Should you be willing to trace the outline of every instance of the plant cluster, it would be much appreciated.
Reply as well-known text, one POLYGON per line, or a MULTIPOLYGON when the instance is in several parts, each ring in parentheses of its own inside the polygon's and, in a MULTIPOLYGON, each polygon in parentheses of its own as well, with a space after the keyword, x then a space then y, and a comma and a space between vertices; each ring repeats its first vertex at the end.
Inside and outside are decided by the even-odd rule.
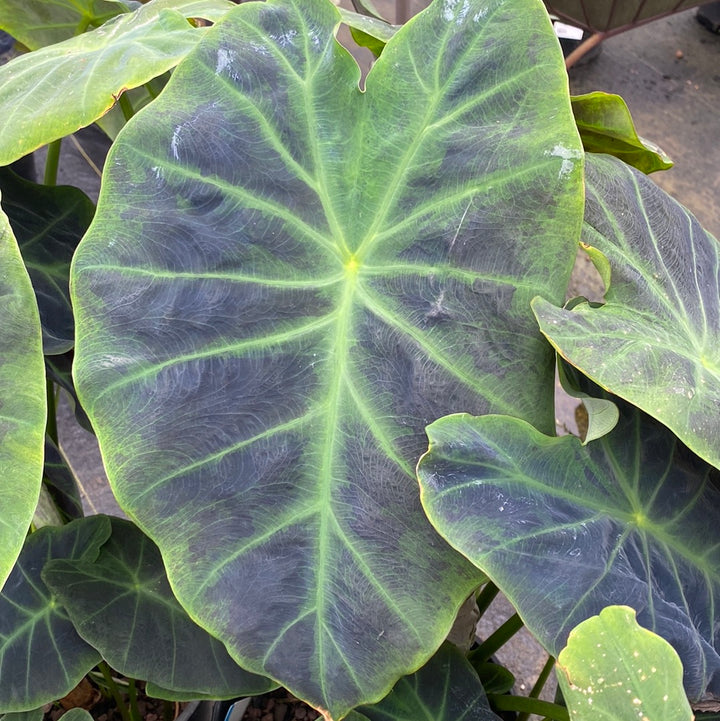
POLYGON ((227 699, 284 686, 331 721, 492 720, 509 711, 555 719, 691 719, 691 707, 713 710, 720 693, 716 595, 719 589, 720 269, 717 241, 644 174, 669 164, 638 138, 621 99, 600 93, 571 99, 561 51, 540 0, 439 0, 400 28, 338 9, 328 0, 272 0, 235 5, 225 0, 22 0, 0 0, 0 25, 29 50, 0 69, 0 164, 8 166, 40 146, 49 145, 44 185, 2 169, 0 420, 0 583, 0 714, 35 718, 94 669, 145 681, 148 693, 162 699, 227 699), (77 483, 58 446, 55 403, 61 389, 74 400, 78 421, 96 433, 112 490, 128 519, 83 515, 77 483), (61 138, 94 122, 113 139, 96 208, 77 188, 54 186, 61 138), (545 670, 529 697, 513 696, 510 672, 490 662, 497 648, 524 624, 549 653, 545 670), (518 613, 476 648, 446 641, 462 607, 487 608, 499 588, 518 613), (590 419, 586 438, 555 435, 553 397, 556 364, 566 388, 583 399, 590 419), (590 255, 605 283, 604 303, 564 298, 579 243, 590 255), (341 21, 379 56, 366 78, 335 36, 341 21), (536 698, 555 665, 561 689, 554 704, 536 698))

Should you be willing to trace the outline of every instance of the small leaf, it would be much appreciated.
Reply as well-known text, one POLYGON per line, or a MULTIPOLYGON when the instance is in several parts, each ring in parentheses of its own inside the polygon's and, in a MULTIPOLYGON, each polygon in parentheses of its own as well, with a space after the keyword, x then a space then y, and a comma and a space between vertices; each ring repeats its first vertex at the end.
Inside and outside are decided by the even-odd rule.
POLYGON ((46 413, 46 383, 43 363, 40 319, 33 289, 6 215, 0 210, 0 298, 2 302, 2 320, 0 324, 0 454, 0 507, 3 511, 0 526, 0 589, 7 578, 20 551, 32 519, 39 495, 42 476, 46 413))
POLYGON ((93 558, 110 533, 110 523, 106 517, 95 516, 74 521, 63 527, 45 526, 29 536, 14 568, 0 596, 0 712, 29 711, 67 695, 101 659, 100 654, 79 636, 63 607, 41 579, 41 572, 47 562, 59 558, 93 558))
POLYGON ((571 105, 584 147, 587 152, 604 153, 614 156, 645 173, 650 173, 672 167, 673 163, 659 148, 638 136, 628 108, 624 100, 618 95, 596 92, 570 98, 571 105))
POLYGON ((193 622, 172 594, 158 548, 131 522, 111 517, 112 534, 95 559, 57 560, 46 563, 42 578, 64 606, 80 635, 101 654, 111 667, 128 677, 149 680, 166 690, 193 693, 193 699, 203 696, 221 699, 263 693, 278 686, 269 679, 244 671, 230 657, 222 644, 193 622))
POLYGON ((532 305, 543 333, 562 357, 606 390, 633 403, 672 429, 685 444, 715 466, 720 467, 720 271, 720 245, 689 212, 639 172, 612 157, 589 154, 586 168, 587 190, 583 240, 605 254, 612 268, 613 280, 603 305, 596 308, 584 302, 569 310, 559 308, 538 297, 532 305))
POLYGON ((423 504, 432 523, 449 542, 481 568, 506 595, 533 634, 551 655, 557 656, 572 628, 608 605, 623 604, 636 608, 640 624, 653 630, 673 645, 685 666, 685 689, 691 700, 720 697, 720 641, 717 636, 715 611, 720 593, 720 473, 685 448, 669 430, 639 410, 618 400, 621 412, 617 427, 609 434, 583 447, 574 436, 546 437, 521 420, 499 416, 449 416, 428 426, 430 449, 418 465, 423 504))
POLYGON ((2 205, 16 237, 35 292, 43 331, 43 351, 46 355, 61 354, 71 349, 74 342, 74 325, 69 296, 69 282, 70 264, 77 245, 89 226, 96 208, 87 196, 77 188, 69 186, 46 186, 24 180, 7 168, 0 168, 0 189, 2 193, 2 205))
POLYGON ((570 632, 567 645, 560 653, 557 662, 557 675, 571 718, 575 721, 592 721, 600 717, 617 721, 692 721, 693 714, 682 687, 683 667, 675 650, 662 638, 638 625, 634 609, 624 606, 608 606, 597 615, 582 622, 570 632))
POLYGON ((134 12, 121 14, 98 29, 21 56, 0 67, 0 165, 6 165, 40 147, 92 123, 109 111, 122 91, 142 85, 178 64, 206 33, 207 28, 190 26, 186 18, 197 15, 216 19, 234 5, 228 0, 152 0, 134 12))

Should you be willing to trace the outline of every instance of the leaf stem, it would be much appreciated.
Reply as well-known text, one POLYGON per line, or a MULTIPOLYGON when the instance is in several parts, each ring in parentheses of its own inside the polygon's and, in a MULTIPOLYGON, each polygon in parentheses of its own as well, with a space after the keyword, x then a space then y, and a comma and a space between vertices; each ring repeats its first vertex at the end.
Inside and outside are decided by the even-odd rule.
POLYGON ((558 704, 538 699, 519 696, 514 696, 499 694, 488 694, 488 699, 497 710, 517 711, 544 716, 555 721, 569 721, 569 714, 566 708, 558 704))
POLYGON ((57 175, 59 164, 59 160, 61 148, 62 138, 60 138, 50 143, 47 147, 47 152, 44 175, 44 184, 50 186, 55 186, 57 183, 57 175))
POLYGON ((514 614, 474 650, 468 654, 468 659, 474 664, 486 661, 514 635, 522 628, 524 624, 517 613, 514 614))
POLYGON ((130 678, 128 686, 128 699, 131 718, 135 721, 143 721, 138 707, 136 683, 134 678, 130 678))
POLYGON ((488 581, 484 586, 478 595, 476 601, 478 608, 480 618, 485 613, 492 602, 499 593, 499 589, 492 581, 488 581))
POLYGON ((59 445, 57 423, 57 400, 55 392, 55 383, 48 377, 46 381, 47 414, 46 427, 46 433, 56 446, 59 445))
POLYGON ((130 100, 126 92, 124 92, 118 96, 117 100, 126 122, 130 120, 134 116, 135 112, 132 105, 130 100))
MULTIPOLYGON (((549 655, 547 660, 540 673, 528 696, 530 698, 538 698, 544 687, 555 664, 555 658, 549 655)), ((526 712, 518 714, 517 721, 528 721, 530 713, 526 712)))
POLYGON ((124 721, 134 721, 131 716, 129 711, 122 698, 120 692, 116 683, 112 676, 112 673, 109 667, 105 661, 101 661, 98 666, 102 673, 109 690, 124 721))

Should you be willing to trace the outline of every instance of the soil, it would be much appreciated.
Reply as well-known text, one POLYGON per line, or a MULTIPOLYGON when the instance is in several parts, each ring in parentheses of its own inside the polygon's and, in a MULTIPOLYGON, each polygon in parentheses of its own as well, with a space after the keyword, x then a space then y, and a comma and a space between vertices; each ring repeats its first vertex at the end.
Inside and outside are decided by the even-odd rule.
POLYGON ((320 714, 314 709, 297 699, 284 689, 278 690, 253 698, 244 715, 242 721, 313 721, 320 718, 320 714))

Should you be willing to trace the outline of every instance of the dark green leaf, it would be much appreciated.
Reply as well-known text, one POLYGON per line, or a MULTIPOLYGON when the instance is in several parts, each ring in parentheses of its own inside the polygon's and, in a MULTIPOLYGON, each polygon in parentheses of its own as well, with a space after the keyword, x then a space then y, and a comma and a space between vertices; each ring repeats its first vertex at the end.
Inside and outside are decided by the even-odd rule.
POLYGON ((45 356, 45 366, 48 379, 55 383, 62 389, 67 392, 67 398, 74 411, 75 419, 82 428, 91 433, 94 433, 92 426, 82 406, 78 401, 72 376, 72 366, 75 353, 71 350, 61 355, 45 356))
POLYGON ((167 690, 194 693, 193 697, 233 698, 267 692, 276 686, 270 679, 245 672, 230 658, 222 643, 195 624, 173 597, 158 548, 131 522, 111 517, 112 534, 95 559, 81 560, 56 560, 45 565, 43 579, 63 605, 79 634, 100 653, 112 668, 128 677, 149 680, 167 690))
POLYGON ((546 437, 521 420, 499 416, 450 416, 429 426, 430 450, 418 465, 424 506, 435 527, 499 586, 523 618, 528 628, 554 657, 560 652, 572 627, 611 604, 624 604, 637 610, 639 623, 665 638, 676 648, 685 668, 685 688, 691 699, 720 695, 720 656, 718 650, 716 611, 720 582, 720 473, 690 452, 664 426, 624 403, 618 425, 612 433, 584 447, 575 437, 546 437))
POLYGON ((606 292, 606 304, 596 308, 585 302, 565 311, 540 298, 532 303, 541 328, 562 357, 607 390, 630 401, 671 428, 691 449, 716 466, 720 466, 720 263, 718 240, 705 231, 692 215, 645 176, 610 156, 589 155, 587 159, 587 196, 583 240, 606 255, 612 269, 612 282, 606 292))
POLYGON ((67 695, 88 671, 100 661, 99 653, 80 638, 62 606, 42 581, 41 572, 47 561, 58 558, 92 558, 111 532, 107 517, 95 516, 75 521, 63 527, 45 526, 29 536, 14 568, 0 595, 0 712, 29 711, 67 695))
POLYGON ((628 108, 623 98, 617 95, 600 92, 595 92, 571 98, 572 108, 584 147, 587 152, 606 153, 614 156, 645 173, 650 173, 672 167, 673 163, 660 149, 638 136, 628 108))
POLYGON ((0 524, 0 589, 8 576, 22 546, 37 503, 41 484, 46 415, 45 384, 40 321, 31 283, 7 218, 0 209, 0 299, 2 303, 2 321, 0 325, 0 455, 0 506, 2 513, 0 524))
POLYGON ((476 664, 472 664, 480 679, 483 687, 486 693, 503 694, 511 691, 515 683, 515 676, 506 668, 498 663, 488 662, 484 662, 476 664))
POLYGON ((595 32, 618 32, 651 20, 702 4, 703 0, 591 0, 544 0, 549 11, 579 26, 595 32))
POLYGON ((6 165, 40 147, 90 124, 106 113, 125 90, 142 85, 176 65, 203 37, 208 28, 191 26, 186 19, 195 15, 217 19, 233 5, 227 0, 152 0, 134 12, 121 14, 98 29, 16 58, 0 68, 0 165, 6 165))
POLYGON ((68 288, 70 265, 74 251, 91 222, 95 208, 91 200, 79 189, 69 186, 48 187, 24 180, 7 168, 0 168, 0 189, 2 193, 2 205, 16 237, 36 295, 43 332, 43 350, 45 354, 61 354, 71 349, 74 341, 74 326, 68 288))
POLYGON ((673 648, 660 637, 636 624, 634 609, 623 606, 609 606, 577 626, 570 633, 566 647, 560 652, 557 662, 558 680, 573 721, 594 721, 599 718, 615 721, 693 721, 693 715, 682 686, 683 670, 681 662, 673 648))
POLYGON ((160 546, 176 596, 193 617, 224 641, 241 666, 272 677, 335 717, 386 694, 399 677, 422 666, 446 636, 459 606, 482 577, 433 532, 420 508, 414 469, 428 421, 454 410, 505 410, 552 429, 553 358, 529 316, 529 300, 542 289, 561 300, 573 260, 581 208, 582 152, 566 94, 566 76, 549 21, 540 3, 475 0, 461 7, 436 3, 393 36, 360 92, 358 65, 333 39, 339 12, 324 0, 241 4, 213 29, 174 74, 160 98, 130 122, 111 151, 98 214, 75 259, 73 287, 78 326, 77 389, 98 433, 111 483, 122 506, 160 546), (526 25, 534 27, 529 55, 526 25))
POLYGON ((83 510, 79 487, 74 474, 61 451, 50 438, 46 436, 45 445, 45 461, 43 481, 48 489, 56 507, 66 521, 83 517, 83 510))
POLYGON ((474 670, 463 654, 452 644, 445 642, 427 664, 414 674, 400 679, 388 696, 375 705, 359 707, 356 712, 369 721, 473 721, 499 721, 499 717, 491 711, 481 682, 474 670))

